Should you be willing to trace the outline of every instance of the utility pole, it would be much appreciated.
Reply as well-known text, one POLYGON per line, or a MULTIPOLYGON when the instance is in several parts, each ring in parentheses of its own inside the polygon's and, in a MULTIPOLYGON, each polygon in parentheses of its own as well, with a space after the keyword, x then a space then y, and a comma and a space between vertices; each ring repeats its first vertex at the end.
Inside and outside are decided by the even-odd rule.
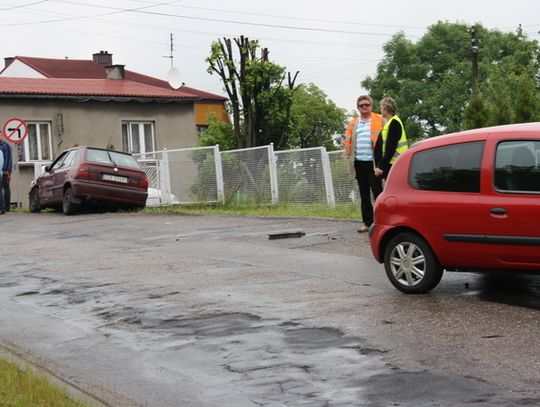
POLYGON ((471 38, 471 50, 472 72, 472 93, 475 94, 476 90, 478 75, 478 55, 479 49, 477 41, 476 33, 476 29, 474 26, 470 28, 471 38))

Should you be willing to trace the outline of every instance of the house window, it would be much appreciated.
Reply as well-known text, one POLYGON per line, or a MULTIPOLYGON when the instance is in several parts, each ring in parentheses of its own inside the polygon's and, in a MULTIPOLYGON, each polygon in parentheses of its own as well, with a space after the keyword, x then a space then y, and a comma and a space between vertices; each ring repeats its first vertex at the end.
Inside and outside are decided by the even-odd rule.
POLYGON ((52 147, 51 126, 51 122, 28 122, 28 137, 25 139, 20 152, 19 161, 52 161, 52 147))
POLYGON ((155 151, 154 122, 141 122, 127 121, 122 123, 122 147, 123 151, 134 154, 151 152, 155 151))

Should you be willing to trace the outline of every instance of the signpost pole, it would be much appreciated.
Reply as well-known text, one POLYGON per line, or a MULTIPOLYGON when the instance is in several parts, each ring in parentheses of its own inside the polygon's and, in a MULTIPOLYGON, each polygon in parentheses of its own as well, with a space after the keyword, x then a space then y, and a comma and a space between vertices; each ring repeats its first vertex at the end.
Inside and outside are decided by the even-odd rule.
POLYGON ((14 155, 14 163, 16 168, 17 186, 17 198, 16 207, 18 208, 22 208, 22 201, 20 193, 21 186, 20 188, 21 182, 19 168, 19 161, 18 146, 16 143, 13 147, 12 152, 12 158, 14 155))
POLYGON ((24 120, 16 117, 14 117, 7 120, 3 125, 2 132, 6 140, 14 144, 14 148, 12 150, 12 156, 16 167, 17 185, 17 208, 22 208, 22 199, 20 194, 21 188, 21 183, 19 165, 19 156, 18 145, 24 141, 28 135, 28 125, 24 120))

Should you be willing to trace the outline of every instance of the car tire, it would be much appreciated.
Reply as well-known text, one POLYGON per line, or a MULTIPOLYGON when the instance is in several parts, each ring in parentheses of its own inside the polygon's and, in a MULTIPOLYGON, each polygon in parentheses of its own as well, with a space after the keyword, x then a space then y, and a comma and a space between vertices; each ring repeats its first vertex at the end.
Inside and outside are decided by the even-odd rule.
POLYGON ((71 215, 75 213, 76 205, 73 201, 73 195, 72 190, 69 186, 64 192, 63 200, 62 205, 62 210, 65 215, 71 215))
POLYGON ((398 234, 391 239, 385 250, 384 257, 384 265, 387 276, 391 283, 399 290, 408 294, 414 294, 425 293, 431 290, 437 286, 441 279, 444 271, 427 242, 421 237, 413 233, 408 232, 398 234))
POLYGON ((30 191, 29 200, 29 206, 30 212, 35 213, 39 213, 41 210, 41 206, 39 200, 38 188, 34 188, 30 191))

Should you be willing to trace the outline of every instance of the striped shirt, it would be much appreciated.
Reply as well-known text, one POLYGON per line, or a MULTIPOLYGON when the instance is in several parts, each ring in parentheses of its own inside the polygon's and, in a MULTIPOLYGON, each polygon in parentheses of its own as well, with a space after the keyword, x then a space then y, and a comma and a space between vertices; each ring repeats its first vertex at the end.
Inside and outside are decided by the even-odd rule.
POLYGON ((356 127, 356 149, 355 160, 360 161, 373 161, 373 153, 371 143, 371 121, 370 119, 366 121, 359 120, 356 127))

